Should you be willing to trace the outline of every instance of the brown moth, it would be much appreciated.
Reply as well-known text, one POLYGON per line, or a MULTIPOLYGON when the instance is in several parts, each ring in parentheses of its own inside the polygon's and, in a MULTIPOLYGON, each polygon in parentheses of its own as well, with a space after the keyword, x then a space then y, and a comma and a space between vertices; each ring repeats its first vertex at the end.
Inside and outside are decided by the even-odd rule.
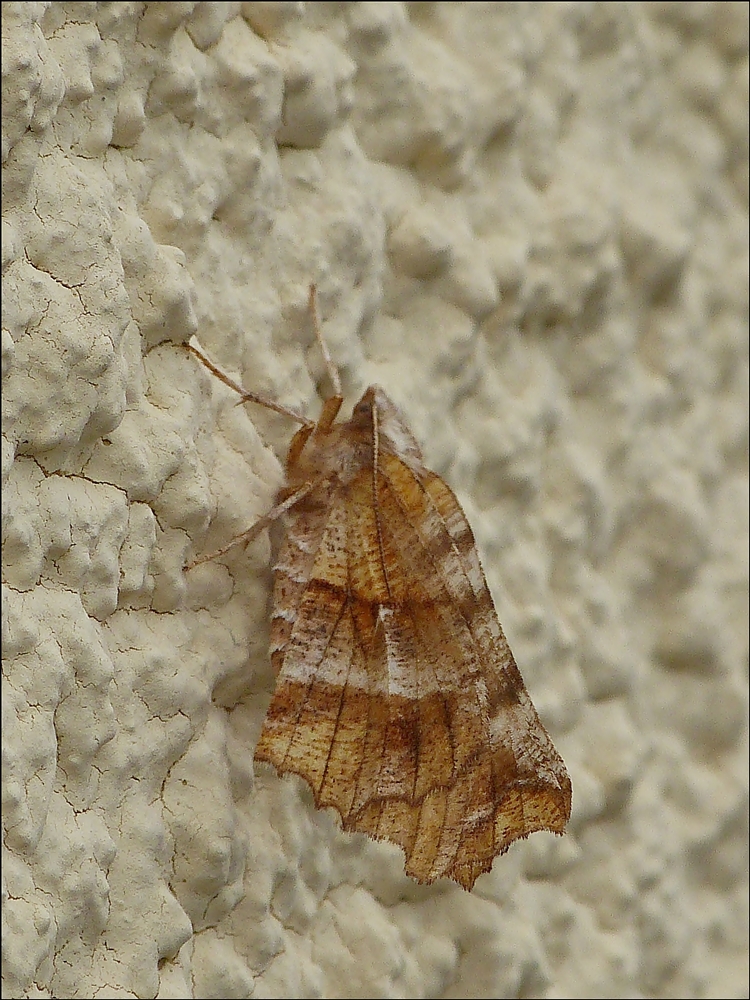
MULTIPOLYGON (((334 807, 345 829, 397 844, 406 852, 406 873, 421 884, 446 876, 468 889, 514 841, 541 829, 563 834, 571 810, 571 783, 564 764, 536 712, 499 623, 466 517, 450 487, 424 466, 421 452, 402 415, 380 387, 369 387, 346 422, 335 423, 343 399, 337 374, 315 323, 334 390, 314 425, 290 410, 242 390, 194 348, 189 348, 217 375, 248 399, 285 413, 304 424, 292 440, 286 464, 286 482, 272 511, 231 544, 251 539, 278 517, 283 519, 284 535, 275 565, 270 651, 277 681, 254 757, 307 780, 318 807, 334 807)), ((314 286, 309 300, 316 318, 314 286)))

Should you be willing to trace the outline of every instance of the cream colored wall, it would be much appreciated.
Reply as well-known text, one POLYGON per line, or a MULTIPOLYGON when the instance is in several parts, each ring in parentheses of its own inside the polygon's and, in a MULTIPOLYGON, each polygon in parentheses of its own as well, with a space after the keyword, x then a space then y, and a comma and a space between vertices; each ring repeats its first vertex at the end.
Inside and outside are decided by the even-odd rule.
POLYGON ((747 317, 747 8, 745 4, 3 3, 3 298, 5 997, 746 997, 747 317), (379 381, 404 409, 431 465, 456 488, 470 517, 502 621, 532 696, 573 776, 574 815, 565 839, 539 834, 512 848, 468 895, 450 882, 421 888, 404 877, 400 851, 341 833, 300 784, 251 765, 272 679, 267 657, 268 539, 185 575, 190 556, 222 544, 268 509, 279 485, 289 422, 236 400, 177 346, 192 336, 249 387, 315 412, 320 363, 304 313, 306 286, 318 282, 327 338, 350 396, 379 381))

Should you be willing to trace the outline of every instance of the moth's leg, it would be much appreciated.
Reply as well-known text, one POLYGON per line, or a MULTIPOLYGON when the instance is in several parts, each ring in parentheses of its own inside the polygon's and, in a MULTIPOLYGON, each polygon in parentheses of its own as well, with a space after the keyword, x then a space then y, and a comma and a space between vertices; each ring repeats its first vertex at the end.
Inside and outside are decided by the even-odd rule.
POLYGON ((287 498, 275 504, 267 514, 262 517, 244 532, 236 536, 227 544, 221 548, 194 560, 186 566, 186 570, 190 570, 199 565, 224 555, 236 545, 241 544, 248 544, 267 527, 271 525, 276 519, 302 499, 318 484, 320 480, 316 480, 305 483, 287 498))
MULTIPOLYGON (((259 394, 248 391, 223 371, 199 348, 187 342, 184 348, 197 357, 206 368, 241 397, 240 402, 252 402, 289 417, 303 426, 311 427, 315 424, 295 410, 259 394)), ((322 352, 326 369, 334 391, 332 399, 343 401, 340 376, 337 368, 332 359, 322 333, 317 304, 317 289, 315 284, 310 284, 308 305, 316 338, 322 352)), ((334 421, 341 404, 335 405, 328 399, 318 423, 318 430, 328 430, 334 421)))
POLYGON ((189 343, 184 345, 187 350, 198 358, 205 367, 229 387, 239 394, 241 398, 239 402, 250 401, 289 417, 304 426, 312 426, 313 422, 309 420, 290 407, 285 406, 261 395, 246 390, 236 382, 216 365, 198 348, 189 343))

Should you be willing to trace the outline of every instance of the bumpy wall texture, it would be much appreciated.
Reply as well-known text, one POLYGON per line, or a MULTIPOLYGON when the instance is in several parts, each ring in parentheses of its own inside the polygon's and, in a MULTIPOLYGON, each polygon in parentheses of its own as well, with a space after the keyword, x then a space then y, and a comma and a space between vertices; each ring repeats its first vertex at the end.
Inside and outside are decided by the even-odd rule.
POLYGON ((743 3, 3 3, 3 67, 4 997, 746 997, 747 201, 747 6, 743 3), (404 410, 431 466, 456 488, 471 520, 503 624, 532 696, 572 774, 574 809, 567 837, 538 834, 514 846, 468 894, 448 881, 421 888, 405 877, 400 850, 342 833, 300 783, 251 762, 272 683, 268 654, 269 539, 184 573, 187 561, 224 543, 271 507, 291 424, 237 399, 179 346, 192 337, 247 386, 314 413, 323 370, 304 310, 309 281, 317 281, 326 335, 350 397, 378 381, 404 410))

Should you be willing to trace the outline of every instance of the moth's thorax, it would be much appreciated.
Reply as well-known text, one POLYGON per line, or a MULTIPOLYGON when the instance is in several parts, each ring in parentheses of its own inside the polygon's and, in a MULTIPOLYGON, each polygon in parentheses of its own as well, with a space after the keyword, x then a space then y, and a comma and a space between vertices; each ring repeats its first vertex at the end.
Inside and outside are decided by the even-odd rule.
POLYGON ((379 386, 371 386, 355 406, 350 419, 325 429, 318 425, 298 431, 292 443, 287 464, 287 486, 292 487, 314 478, 334 477, 346 486, 364 467, 372 467, 374 452, 396 454, 407 464, 413 467, 421 467, 423 461, 421 451, 399 410, 379 386))

